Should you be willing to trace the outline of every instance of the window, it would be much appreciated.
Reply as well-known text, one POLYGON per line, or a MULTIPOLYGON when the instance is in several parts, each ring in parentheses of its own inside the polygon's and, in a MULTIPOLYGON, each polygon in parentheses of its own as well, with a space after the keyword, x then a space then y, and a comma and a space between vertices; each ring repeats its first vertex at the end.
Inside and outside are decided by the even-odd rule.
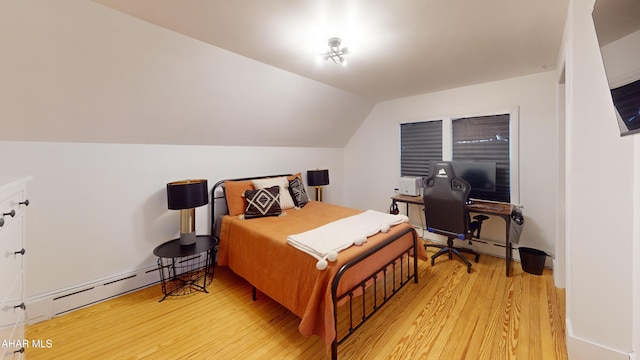
POLYGON ((429 165, 430 161, 438 161, 442 160, 442 120, 430 121, 401 124, 401 176, 427 176, 429 173, 429 165))
POLYGON ((429 176, 429 162, 444 160, 494 162, 496 166, 496 192, 482 194, 482 199, 502 202, 519 203, 518 174, 518 115, 517 109, 510 111, 477 116, 459 117, 447 117, 440 120, 408 123, 400 124, 401 164, 401 176, 429 176))
POLYGON ((509 132, 509 114, 452 119, 452 160, 458 160, 488 162, 496 163, 496 187, 495 192, 482 193, 483 199, 510 203, 510 167, 509 144, 510 137, 509 132))

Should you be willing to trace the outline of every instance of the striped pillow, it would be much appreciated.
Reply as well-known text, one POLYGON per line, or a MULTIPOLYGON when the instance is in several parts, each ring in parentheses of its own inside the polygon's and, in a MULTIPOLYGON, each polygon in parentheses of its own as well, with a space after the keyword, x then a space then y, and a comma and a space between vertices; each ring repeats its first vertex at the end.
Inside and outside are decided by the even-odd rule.
POLYGON ((308 200, 308 196, 306 192, 305 186, 300 178, 297 177, 289 181, 289 191, 295 205, 300 208, 307 204, 308 200))

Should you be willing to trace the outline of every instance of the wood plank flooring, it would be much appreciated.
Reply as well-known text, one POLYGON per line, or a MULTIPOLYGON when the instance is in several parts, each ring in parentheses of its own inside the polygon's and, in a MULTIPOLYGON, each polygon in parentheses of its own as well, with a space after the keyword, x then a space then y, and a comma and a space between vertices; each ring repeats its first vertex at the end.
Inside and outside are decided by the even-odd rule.
MULTIPOLYGON (((565 340, 565 290, 554 288, 551 270, 546 269, 541 277, 522 272, 519 262, 513 264, 513 276, 506 278, 503 259, 482 255, 470 275, 460 261, 440 257, 434 266, 421 261, 419 267, 420 284, 409 283, 368 322, 339 348, 339 359, 567 359, 565 340)), ((218 267, 209 294, 201 293, 157 302, 162 297, 160 285, 154 286, 46 321, 27 327, 27 339, 51 340, 52 347, 47 349, 27 348, 26 355, 29 360, 47 359, 330 359, 330 353, 317 337, 306 338, 298 332, 299 319, 280 305, 261 294, 255 302, 251 301, 251 286, 225 267, 218 267)))

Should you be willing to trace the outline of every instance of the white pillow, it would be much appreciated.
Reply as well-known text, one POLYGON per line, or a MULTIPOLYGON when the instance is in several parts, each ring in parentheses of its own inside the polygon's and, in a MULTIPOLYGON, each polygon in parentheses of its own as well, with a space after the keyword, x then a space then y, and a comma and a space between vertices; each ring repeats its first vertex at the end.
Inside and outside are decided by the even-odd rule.
POLYGON ((295 207, 293 200, 288 190, 289 183, 286 177, 276 177, 278 178, 256 179, 252 180, 253 184, 256 189, 262 189, 274 186, 280 186, 280 206, 282 210, 293 208, 295 207))

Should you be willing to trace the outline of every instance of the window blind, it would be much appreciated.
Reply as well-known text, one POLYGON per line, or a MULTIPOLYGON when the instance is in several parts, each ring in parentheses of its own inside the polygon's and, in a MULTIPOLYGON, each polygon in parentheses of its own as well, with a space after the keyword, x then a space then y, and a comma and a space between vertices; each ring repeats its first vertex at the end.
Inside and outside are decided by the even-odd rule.
POLYGON ((431 121, 401 124, 401 176, 415 176, 426 177, 429 173, 429 165, 430 161, 442 161, 442 139, 443 129, 441 120, 431 121))
POLYGON ((452 160, 496 162, 496 192, 482 195, 488 200, 510 203, 510 168, 509 123, 509 114, 452 119, 452 160))

